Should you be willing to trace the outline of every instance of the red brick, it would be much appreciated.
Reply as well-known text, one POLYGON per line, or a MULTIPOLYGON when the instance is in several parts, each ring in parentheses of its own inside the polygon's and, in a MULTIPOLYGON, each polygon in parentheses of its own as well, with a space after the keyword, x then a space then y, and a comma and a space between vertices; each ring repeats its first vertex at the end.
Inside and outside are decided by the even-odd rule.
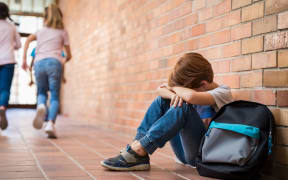
POLYGON ((173 54, 177 54, 182 52, 185 51, 186 51, 187 47, 187 43, 185 42, 181 43, 179 43, 173 46, 173 54))
POLYGON ((276 57, 276 51, 272 51, 270 52, 265 53, 261 53, 253 54, 252 57, 252 69, 268 68, 275 67, 277 66, 276 57))
POLYGON ((227 15, 223 17, 223 27, 226 27, 238 24, 241 22, 241 11, 239 10, 235 10, 237 11, 233 11, 228 14, 227 15))
POLYGON ((251 4, 251 1, 253 0, 232 0, 232 9, 236 9, 247 5, 251 4))
POLYGON ((254 37, 247 39, 242 40, 242 54, 246 54, 251 53, 263 51, 263 36, 257 36, 259 37, 254 37))
POLYGON ((244 24, 242 24, 240 25, 232 28, 231 31, 231 40, 236 40, 248 37, 252 36, 251 35, 251 22, 248 23, 244 24))
POLYGON ((213 16, 218 16, 225 13, 229 12, 231 9, 231 0, 222 0, 224 1, 220 3, 214 7, 213 12, 213 16))
POLYGON ((195 13, 190 15, 185 17, 184 20, 186 26, 196 24, 198 23, 198 14, 195 13))
POLYGON ((282 51, 278 51, 278 67, 288 67, 288 50, 280 50, 282 51))
POLYGON ((270 71, 266 70, 268 71, 264 71, 264 82, 263 80, 264 86, 269 87, 288 87, 288 72, 287 70, 279 71, 270 71))
POLYGON ((161 14, 165 14, 164 13, 171 10, 172 9, 177 7, 185 1, 186 0, 172 0, 174 1, 169 1, 164 4, 164 5, 160 7, 160 10, 161 14))
POLYGON ((187 50, 191 51, 195 50, 199 48, 199 40, 198 39, 194 39, 187 42, 187 50))
POLYGON ((234 90, 236 91, 232 91, 233 100, 242 100, 251 101, 252 99, 252 91, 250 90, 234 90))
POLYGON ((252 28, 253 35, 256 35, 269 32, 276 31, 277 29, 277 17, 275 16, 267 16, 263 18, 262 18, 259 20, 253 22, 253 30, 252 28))
POLYGON ((275 119, 275 124, 278 125, 284 126, 288 126, 288 111, 287 109, 273 108, 274 109, 270 108, 271 111, 275 119))
POLYGON ((222 26, 223 22, 222 24, 223 21, 222 18, 217 18, 219 19, 208 20, 210 21, 206 22, 206 30, 207 32, 211 32, 219 30, 224 27, 222 26))
POLYGON ((212 61, 211 63, 213 70, 214 73, 225 73, 230 71, 230 61, 228 60, 224 61, 212 61))
POLYGON ((191 6, 192 2, 190 1, 186 1, 186 2, 181 4, 179 8, 174 9, 168 13, 169 14, 163 16, 158 19, 159 26, 162 25, 167 24, 167 23, 172 21, 176 19, 191 13, 192 11, 192 4, 191 6))
POLYGON ((209 35, 199 38, 199 48, 202 48, 210 46, 212 43, 212 39, 211 35, 209 35))
POLYGON ((264 2, 262 1, 263 2, 256 3, 251 5, 247 7, 242 8, 242 22, 243 22, 255 19, 262 17, 263 17, 264 13, 264 2))
POLYGON ((288 145, 288 138, 285 137, 288 137, 288 128, 279 127, 277 128, 276 129, 276 144, 284 145, 288 145))
POLYGON ((242 71, 251 70, 251 56, 243 56, 245 57, 241 57, 236 59, 231 60, 231 71, 235 72, 236 71, 242 71))
POLYGON ((258 71, 254 72, 253 71, 248 73, 242 74, 241 73, 240 80, 240 86, 241 88, 246 87, 261 87, 262 85, 262 73, 263 75, 262 71, 258 71))
POLYGON ((205 50, 197 52, 204 55, 203 56, 210 60, 218 59, 223 58, 223 52, 222 47, 216 47, 212 48, 205 50))
POLYGON ((210 45, 222 44, 230 41, 230 30, 224 30, 224 31, 213 33, 211 37, 212 44, 210 45))
POLYGON ((186 24, 186 20, 187 19, 183 18, 181 19, 180 19, 174 22, 163 27, 162 31, 162 35, 164 35, 183 28, 186 26, 185 22, 186 24))
POLYGON ((287 22, 288 16, 288 11, 286 12, 280 13, 278 16, 278 29, 283 29, 288 28, 288 20, 287 22))
POLYGON ((226 15, 216 19, 213 19, 207 22, 206 25, 206 30, 207 32, 211 32, 219 30, 224 28, 227 27, 240 23, 241 19, 240 18, 240 10, 235 11, 231 12, 230 13, 226 15))
POLYGON ((213 8, 209 7, 211 8, 206 8, 199 11, 199 22, 205 21, 206 20, 212 17, 213 17, 213 8))
POLYGON ((172 44, 173 44, 180 41, 181 39, 181 33, 179 32, 177 33, 175 33, 171 35, 165 37, 161 39, 160 38, 159 47, 161 47, 166 46, 172 44))
POLYGON ((190 37, 198 36, 205 33, 205 24, 199 24, 197 25, 185 30, 183 33, 183 37, 184 41, 186 39, 192 38, 190 37))
POLYGON ((239 83, 240 85, 239 81, 240 77, 239 79, 239 75, 233 74, 229 74, 231 75, 226 75, 218 76, 214 77, 216 78, 215 81, 220 84, 224 84, 227 85, 232 88, 238 88, 240 87, 239 83))
POLYGON ((283 11, 288 9, 288 1, 286 0, 266 0, 265 3, 265 13, 266 15, 275 13, 283 11))
POLYGON ((213 7, 217 5, 218 5, 224 1, 222 0, 206 0, 207 7, 213 7))
POLYGON ((277 106, 284 107, 284 106, 288 106, 288 91, 286 90, 278 90, 277 93, 277 106))
POLYGON ((253 94, 253 96, 252 100, 266 105, 276 105, 276 94, 274 90, 255 90, 253 94))
POLYGON ((223 53, 223 58, 231 57, 240 55, 241 51, 240 53, 241 49, 240 51, 241 46, 240 42, 233 42, 233 43, 226 45, 222 47, 221 46, 221 50, 223 53))
POLYGON ((192 9, 193 11, 194 12, 205 7, 206 5, 206 1, 204 0, 194 0, 192 5, 192 9))
POLYGON ((278 49, 288 47, 288 39, 285 37, 288 37, 288 31, 284 32, 281 32, 265 35, 265 41, 264 48, 265 46, 265 51, 270 50, 278 49))

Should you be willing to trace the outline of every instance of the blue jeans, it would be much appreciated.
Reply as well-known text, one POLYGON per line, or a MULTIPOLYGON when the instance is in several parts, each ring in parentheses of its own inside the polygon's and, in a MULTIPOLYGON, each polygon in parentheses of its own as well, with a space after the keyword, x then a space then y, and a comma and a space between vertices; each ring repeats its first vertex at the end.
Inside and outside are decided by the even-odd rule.
POLYGON ((48 113, 47 114, 47 120, 51 120, 55 122, 59 109, 59 99, 61 83, 62 71, 62 65, 59 60, 58 60, 54 58, 46 58, 36 62, 34 67, 37 87, 37 105, 42 104, 46 105, 47 99, 47 92, 50 91, 50 106, 48 110, 47 108, 48 113))
POLYGON ((2 106, 7 107, 8 105, 10 95, 10 91, 13 77, 14 73, 14 68, 15 64, 7 64, 5 65, 1 65, 0 68, 0 106, 2 106))
POLYGON ((206 131, 205 125, 196 110, 194 105, 183 103, 182 107, 170 107, 170 100, 161 97, 157 97, 152 103, 148 109, 145 115, 143 120, 137 130, 137 133, 135 139, 139 141, 142 146, 144 147, 145 151, 151 154, 159 147, 163 147, 167 141, 169 141, 175 154, 180 161, 185 164, 195 165, 195 158, 197 154, 201 139, 206 131))

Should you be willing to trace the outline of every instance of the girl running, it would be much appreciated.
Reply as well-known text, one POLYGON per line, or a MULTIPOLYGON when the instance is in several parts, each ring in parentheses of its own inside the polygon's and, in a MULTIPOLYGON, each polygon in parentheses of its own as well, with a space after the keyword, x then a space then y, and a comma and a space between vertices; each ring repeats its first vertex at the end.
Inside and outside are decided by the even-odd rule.
POLYGON ((8 126, 8 122, 6 116, 6 109, 8 105, 10 94, 11 85, 14 73, 14 66, 16 62, 15 59, 14 54, 14 50, 16 50, 20 48, 21 47, 20 36, 18 32, 16 31, 16 27, 12 24, 7 21, 7 19, 8 19, 13 22, 9 14, 9 10, 8 6, 4 3, 0 2, 0 35, 1 33, 0 40, 0 128, 3 130, 7 128, 8 126))
POLYGON ((25 71, 27 69, 26 56, 29 45, 31 41, 37 40, 36 54, 34 67, 37 89, 37 110, 36 115, 33 121, 33 126, 37 129, 41 129, 44 121, 47 121, 47 126, 46 124, 45 131, 49 138, 57 138, 55 127, 56 118, 58 113, 59 107, 59 98, 61 82, 62 73, 63 69, 62 64, 63 64, 71 59, 71 53, 69 43, 68 34, 64 28, 62 12, 58 6, 54 4, 52 4, 45 8, 44 19, 44 27, 40 30, 34 34, 30 35, 25 43, 23 59, 23 64, 22 66, 25 71), (50 107, 46 109, 47 93, 50 90, 50 107), (61 54, 64 47, 66 53, 66 57, 63 62, 61 54))

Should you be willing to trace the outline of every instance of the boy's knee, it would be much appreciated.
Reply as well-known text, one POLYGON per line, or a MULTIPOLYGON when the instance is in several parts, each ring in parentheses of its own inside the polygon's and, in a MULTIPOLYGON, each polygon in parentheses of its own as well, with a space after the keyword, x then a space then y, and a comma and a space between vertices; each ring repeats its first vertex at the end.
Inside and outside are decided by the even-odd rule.
POLYGON ((164 99, 163 97, 159 96, 155 99, 159 105, 161 105, 165 104, 165 105, 169 104, 170 106, 170 99, 164 99))

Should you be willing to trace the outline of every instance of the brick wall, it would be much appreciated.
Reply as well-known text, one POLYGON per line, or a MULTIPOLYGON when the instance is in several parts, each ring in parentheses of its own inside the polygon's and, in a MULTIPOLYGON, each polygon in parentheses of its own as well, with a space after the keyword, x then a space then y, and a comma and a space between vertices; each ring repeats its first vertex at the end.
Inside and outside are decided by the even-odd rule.
POLYGON ((73 59, 66 65, 65 74, 67 81, 62 90, 62 112, 82 121, 99 124, 99 127, 118 129, 124 132, 133 133, 141 120, 147 108, 156 95, 155 90, 158 85, 164 82, 179 56, 186 52, 198 52, 204 55, 212 63, 215 74, 215 82, 226 84, 233 88, 234 99, 252 100, 269 105, 275 116, 277 125, 277 143, 274 147, 273 161, 269 165, 269 173, 278 178, 287 178, 288 174, 288 57, 288 0, 104 0, 61 0, 60 5, 64 13, 66 27, 70 36, 73 59))

